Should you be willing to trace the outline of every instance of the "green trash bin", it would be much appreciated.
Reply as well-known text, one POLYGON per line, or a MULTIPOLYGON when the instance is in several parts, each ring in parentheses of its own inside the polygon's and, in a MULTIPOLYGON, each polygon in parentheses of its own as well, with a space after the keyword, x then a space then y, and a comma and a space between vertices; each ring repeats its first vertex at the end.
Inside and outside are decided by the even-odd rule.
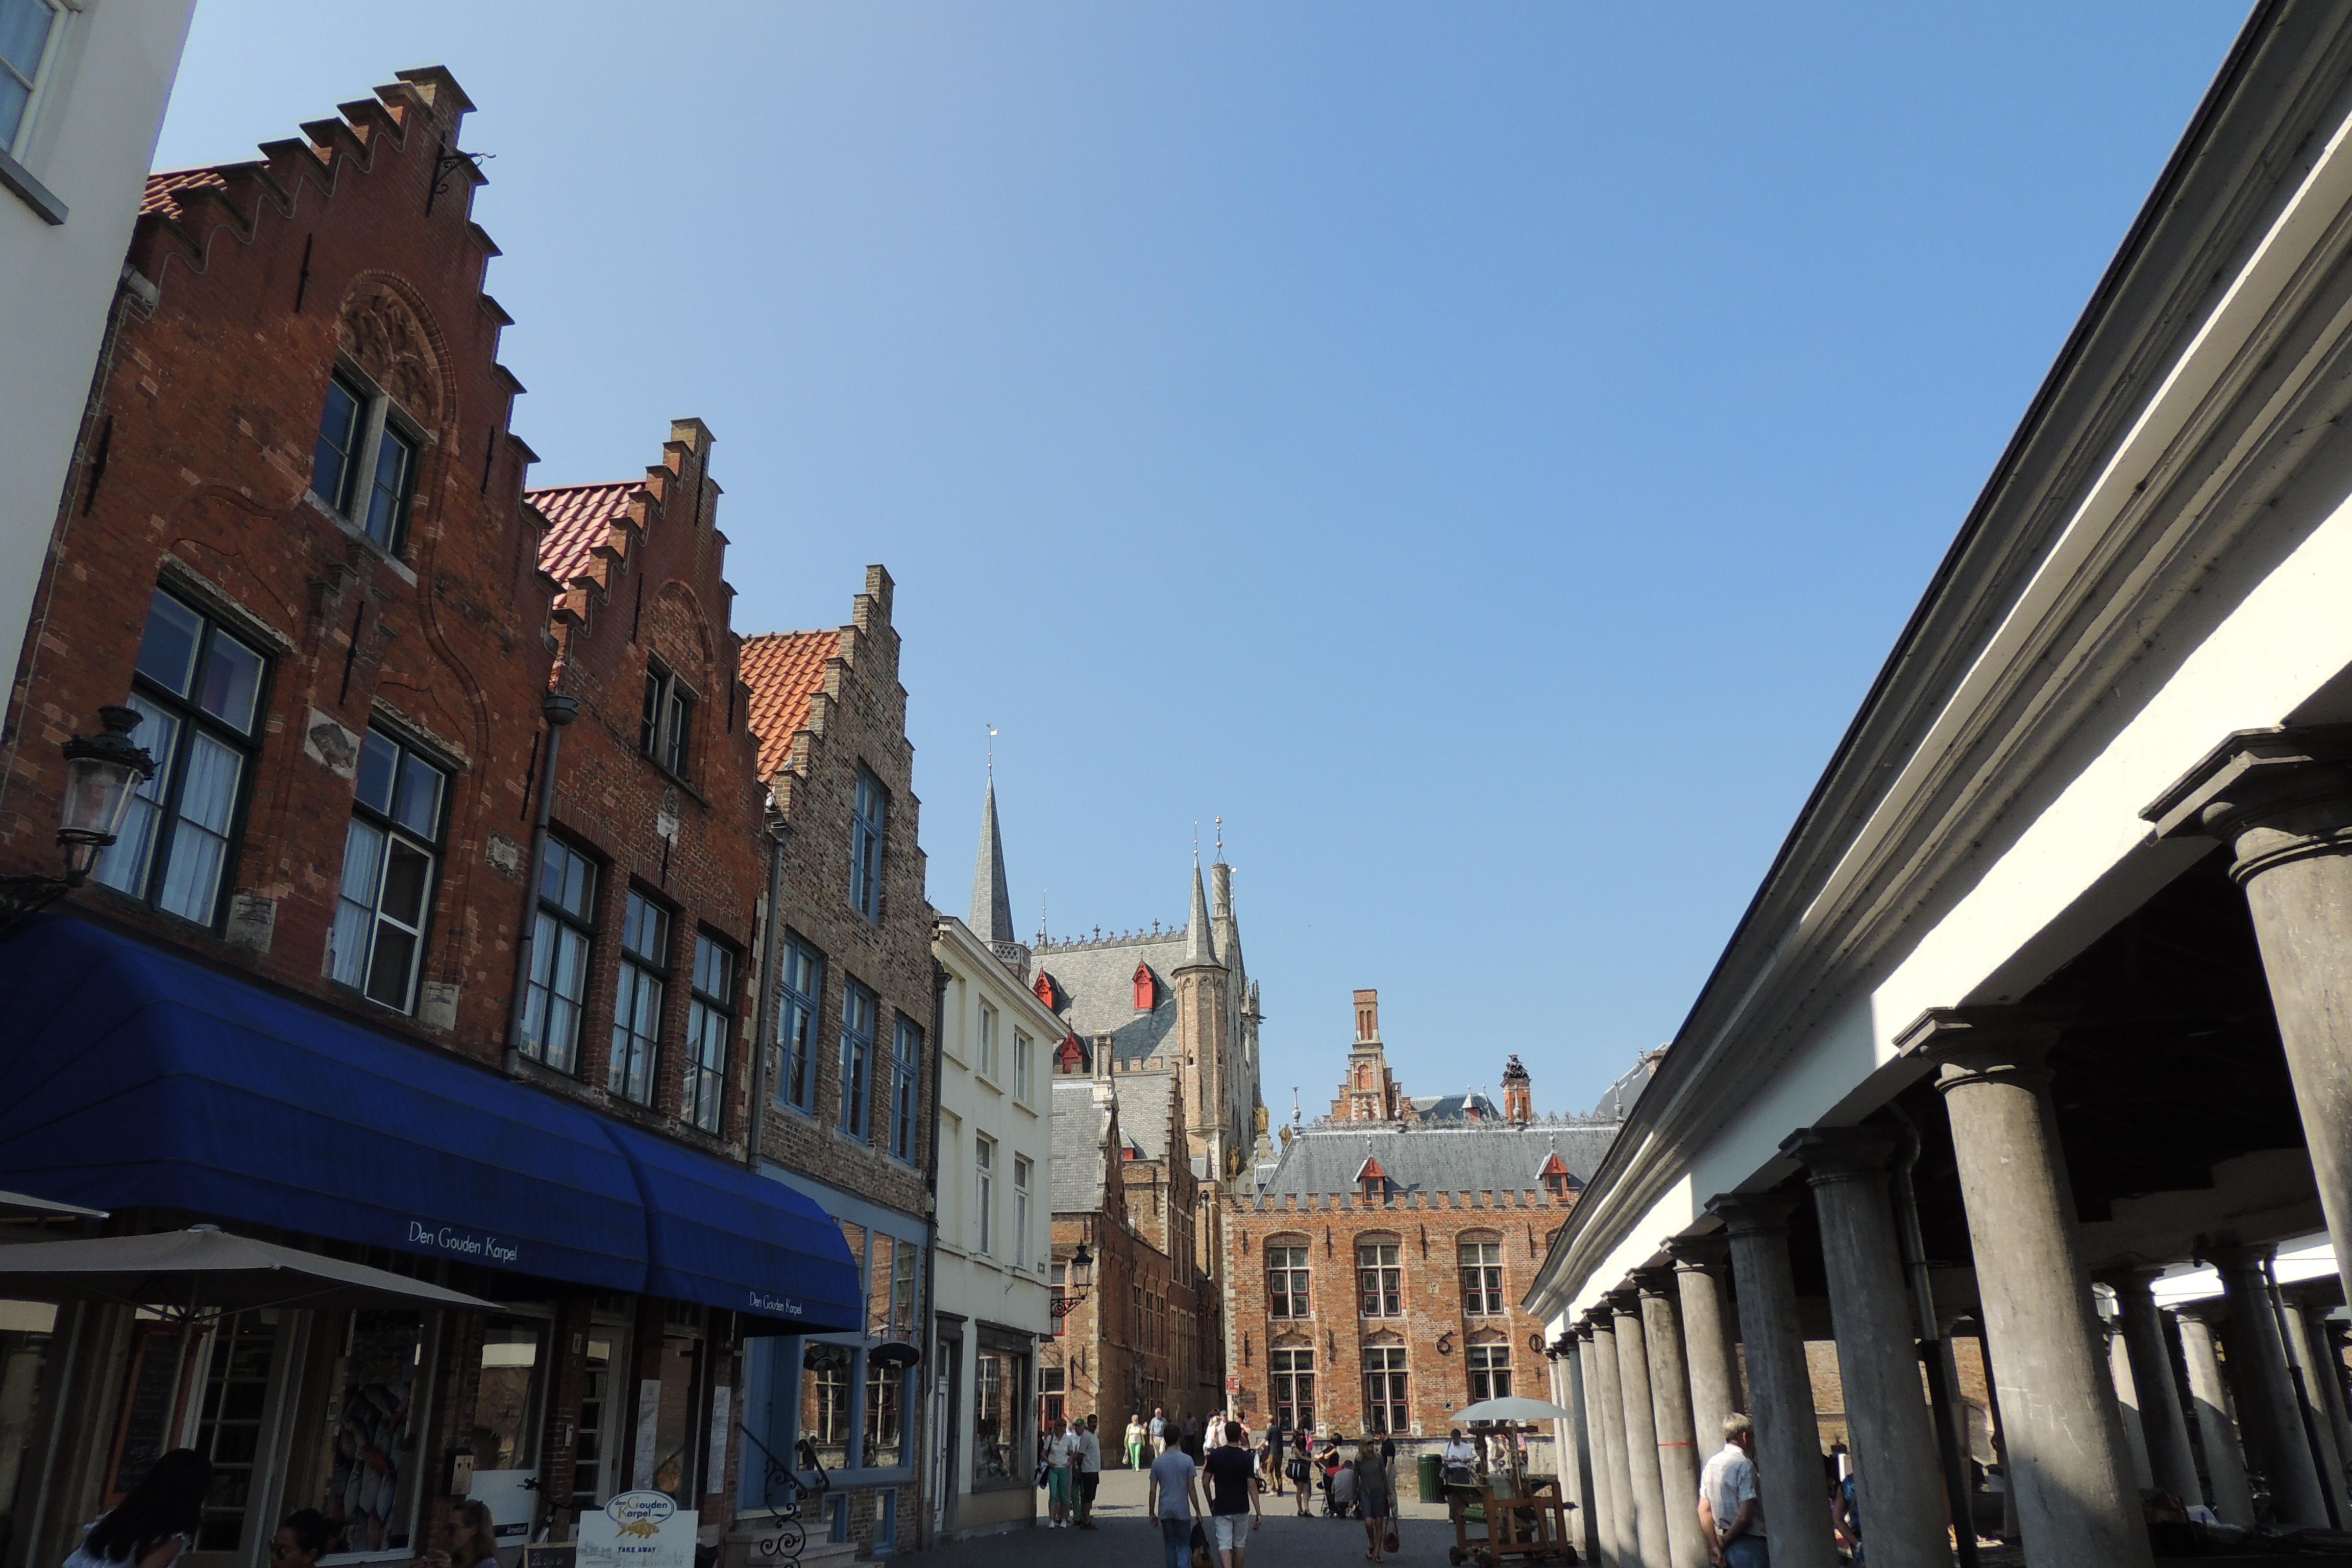
POLYGON ((1427 1503, 1435 1503, 1444 1501, 1441 1462, 1439 1455, 1426 1452, 1418 1456, 1419 1500, 1427 1503))

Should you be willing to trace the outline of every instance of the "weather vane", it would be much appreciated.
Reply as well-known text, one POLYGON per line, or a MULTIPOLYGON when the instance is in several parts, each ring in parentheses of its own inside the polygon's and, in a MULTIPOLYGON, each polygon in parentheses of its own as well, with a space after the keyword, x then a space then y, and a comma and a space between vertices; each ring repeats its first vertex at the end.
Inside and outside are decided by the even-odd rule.
POLYGON ((1215 847, 1218 859, 1222 861, 1223 854, 1222 826, 1223 821, 1222 816, 1218 816, 1214 818, 1215 829, 1215 847))
POLYGON ((987 770, 989 778, 992 782, 993 740, 999 732, 996 727, 992 724, 985 725, 988 737, 987 749, 987 770))

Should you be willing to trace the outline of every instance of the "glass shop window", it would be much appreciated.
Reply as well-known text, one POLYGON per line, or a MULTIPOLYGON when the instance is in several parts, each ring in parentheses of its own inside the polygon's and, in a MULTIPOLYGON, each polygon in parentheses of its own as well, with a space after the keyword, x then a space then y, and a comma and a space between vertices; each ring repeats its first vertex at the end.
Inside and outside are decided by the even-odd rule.
POLYGON ((273 1366, 278 1348, 281 1314, 274 1310, 234 1313, 210 1331, 197 1436, 193 1447, 211 1462, 212 1474, 194 1545, 195 1551, 234 1552, 246 1542, 248 1506, 255 1499, 256 1468, 268 1435, 273 1366))
POLYGON ((851 1374, 856 1353, 848 1345, 812 1341, 804 1344, 799 1435, 814 1448, 818 1460, 828 1471, 847 1468, 852 1386, 851 1374))
POLYGON ((573 1457, 572 1510, 574 1518, 600 1508, 614 1489, 611 1467, 619 1447, 621 1415, 614 1382, 616 1350, 626 1343, 625 1331, 600 1325, 590 1332, 585 1350, 583 1384, 578 1415, 573 1457))
POLYGON ((424 1320, 415 1311, 353 1310, 334 1323, 325 1384, 329 1393, 321 1449, 312 1465, 295 1471, 322 1478, 320 1490, 309 1498, 288 1497, 288 1510, 305 1505, 321 1510, 338 1531, 330 1552, 359 1553, 404 1550, 412 1544, 418 1499, 416 1403, 424 1393, 424 1320))
POLYGON ((658 1361, 658 1390, 651 1465, 653 1489, 667 1494, 682 1510, 699 1506, 698 1441, 703 1431, 695 1413, 701 1408, 703 1357, 703 1342, 699 1332, 673 1320, 663 1338, 658 1361))
POLYGON ((57 1308, 46 1303, 0 1301, 0 1542, 13 1541, 26 1527, 37 1500, 36 1488, 19 1484, 29 1468, 37 1476, 38 1457, 46 1446, 34 1439, 49 1367, 57 1308))

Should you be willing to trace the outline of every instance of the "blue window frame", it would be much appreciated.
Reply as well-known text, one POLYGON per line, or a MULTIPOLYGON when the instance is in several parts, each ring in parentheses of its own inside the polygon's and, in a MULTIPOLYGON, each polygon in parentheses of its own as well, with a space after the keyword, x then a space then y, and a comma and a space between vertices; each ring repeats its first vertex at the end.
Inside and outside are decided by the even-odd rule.
POLYGON ((889 1152, 896 1158, 912 1164, 916 1159, 916 1108, 923 1037, 922 1030, 910 1020, 901 1017, 898 1022, 895 1034, 895 1048, 891 1064, 889 1152))
POLYGON ((872 1089, 871 1079, 877 1008, 875 993, 854 980, 846 980, 844 986, 841 1047, 841 1089, 840 1129, 863 1141, 868 1136, 872 1089))
POLYGON ((817 1073, 815 1046, 819 1023, 824 962, 820 953, 795 936, 786 936, 781 965, 777 1032, 780 1058, 776 1094, 781 1102, 800 1110, 814 1112, 817 1073))
POLYGON ((861 766, 857 773, 852 829, 850 892, 852 906, 869 920, 879 922, 882 911, 882 883, 887 807, 887 793, 871 772, 861 766))

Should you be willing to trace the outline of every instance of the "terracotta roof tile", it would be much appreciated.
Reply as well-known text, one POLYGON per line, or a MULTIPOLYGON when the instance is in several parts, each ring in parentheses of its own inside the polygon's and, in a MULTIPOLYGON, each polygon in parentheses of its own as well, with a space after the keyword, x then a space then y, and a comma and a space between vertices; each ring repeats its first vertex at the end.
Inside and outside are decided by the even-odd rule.
POLYGON ((625 513, 630 499, 642 486, 642 480, 632 480, 527 490, 525 499, 547 518, 550 527, 540 542, 539 565, 561 584, 568 584, 586 570, 593 549, 604 542, 612 525, 625 513))
POLYGON ((228 183, 222 168, 206 167, 150 174, 146 181, 140 212, 142 216, 161 216, 176 221, 184 215, 178 197, 184 193, 200 189, 226 190, 228 183))
POLYGON ((793 737, 806 723, 812 697, 823 685, 827 662, 839 649, 839 633, 830 630, 757 635, 742 639, 740 675, 750 689, 749 725, 761 738, 759 770, 761 780, 772 779, 789 759, 793 737))

